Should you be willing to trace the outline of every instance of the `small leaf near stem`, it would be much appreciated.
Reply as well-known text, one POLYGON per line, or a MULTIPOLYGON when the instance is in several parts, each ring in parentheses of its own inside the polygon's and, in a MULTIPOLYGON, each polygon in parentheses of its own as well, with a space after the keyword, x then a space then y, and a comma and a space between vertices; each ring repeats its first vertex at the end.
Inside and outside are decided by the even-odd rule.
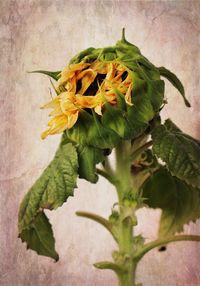
POLYGON ((174 235, 176 236, 167 237, 169 238, 158 239, 154 241, 147 243, 134 255, 134 260, 139 261, 146 253, 154 248, 165 245, 172 242, 183 241, 199 241, 200 243, 200 236, 198 235, 174 235))
POLYGON ((115 271, 117 273, 123 272, 123 270, 120 266, 115 263, 108 261, 100 261, 102 262, 98 262, 94 264, 93 264, 96 268, 101 269, 109 269, 115 271))

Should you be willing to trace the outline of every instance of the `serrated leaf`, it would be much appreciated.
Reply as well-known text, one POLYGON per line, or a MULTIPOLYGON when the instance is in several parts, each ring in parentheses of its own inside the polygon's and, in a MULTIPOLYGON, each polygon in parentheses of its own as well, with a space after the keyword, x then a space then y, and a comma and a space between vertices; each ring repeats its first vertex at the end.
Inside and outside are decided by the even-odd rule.
MULTIPOLYGON (((60 206, 66 201, 68 197, 73 195, 73 191, 76 186, 77 173, 78 167, 78 162, 77 153, 75 147, 70 143, 60 146, 54 158, 47 168, 45 169, 43 173, 40 177, 25 196, 21 204, 19 212, 19 220, 18 224, 20 237, 22 234, 24 239, 29 238, 37 221, 35 221, 39 213, 43 211, 43 209, 55 209, 60 206)), ((32 245, 30 242, 26 241, 33 250, 36 250, 36 244, 32 245)), ((41 245, 38 245, 38 252, 41 252, 41 245)), ((37 234, 39 230, 38 227, 41 224, 37 224, 37 234)), ((49 230, 49 235, 51 236, 51 232, 49 230)), ((47 224, 46 226, 48 229, 49 227, 47 224)), ((49 239, 53 240, 53 238, 51 237, 49 239)), ((43 224, 45 223, 43 218, 43 224)))
POLYGON ((149 207, 154 208, 162 208, 162 213, 160 221, 159 234, 160 237, 170 236, 177 232, 182 232, 184 225, 190 223, 188 222, 194 221, 200 217, 200 200, 199 191, 188 185, 184 182, 173 176, 164 168, 161 169, 148 178, 146 182, 143 185, 143 197, 146 198, 145 202, 149 207))
POLYGON ((78 171, 80 179, 81 178, 83 178, 93 183, 96 183, 98 179, 98 175, 96 173, 96 164, 103 161, 104 157, 103 150, 101 149, 90 146, 87 146, 79 145, 77 148, 78 157, 79 167, 78 171))
POLYGON ((20 238, 25 242, 27 243, 27 248, 29 248, 35 251, 40 255, 42 255, 50 257, 58 261, 59 257, 55 249, 55 240, 53 236, 53 233, 51 225, 48 219, 44 213, 45 212, 39 212, 33 220, 29 228, 24 229, 20 234, 20 238))
POLYGON ((200 146, 195 140, 180 132, 176 131, 174 127, 167 128, 167 124, 165 125, 161 125, 155 128, 152 134, 153 144, 153 151, 155 155, 161 159, 166 163, 168 168, 171 173, 180 179, 193 186, 199 188, 200 186, 200 146))
POLYGON ((185 95, 185 91, 183 86, 181 82, 176 75, 164 67, 159 67, 158 69, 160 73, 160 75, 164 77, 169 80, 174 87, 179 91, 183 98, 184 102, 187 107, 190 107, 191 106, 188 100, 186 99, 185 95))
POLYGON ((29 73, 39 73, 44 74, 51 77, 52 78, 57 81, 60 77, 61 71, 56 71, 56 72, 41 70, 35 70, 37 71, 32 71, 29 73))
POLYGON ((196 139, 187 134, 183 133, 170 119, 167 119, 164 124, 167 128, 169 130, 174 132, 181 133, 184 137, 189 139, 193 141, 200 146, 200 141, 199 141, 196 139))

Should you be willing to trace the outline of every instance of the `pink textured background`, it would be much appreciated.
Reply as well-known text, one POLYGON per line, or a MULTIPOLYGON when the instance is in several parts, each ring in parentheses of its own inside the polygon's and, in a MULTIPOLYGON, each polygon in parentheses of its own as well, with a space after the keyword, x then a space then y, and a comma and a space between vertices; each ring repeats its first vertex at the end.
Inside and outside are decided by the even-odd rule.
MULTIPOLYGON (((57 264, 45 257, 38 256, 32 251, 26 251, 25 246, 17 237, 17 214, 20 201, 25 193, 52 158, 59 141, 59 136, 53 136, 44 141, 40 141, 40 134, 47 124, 47 113, 39 109, 40 105, 49 100, 49 80, 41 75, 32 75, 25 72, 29 70, 41 69, 56 70, 62 68, 75 53, 90 46, 100 47, 114 44, 121 36, 122 27, 126 28, 127 39, 140 47, 142 52, 157 66, 163 65, 175 72, 184 83, 187 95, 193 108, 187 109, 177 91, 168 84, 165 86, 169 104, 163 116, 171 117, 178 126, 196 138, 200 138, 200 103, 199 99, 200 49, 200 1, 104 1, 24 0, 13 1, 0 0, 0 56, 2 76, 0 81, 1 99, 1 124, 0 133, 1 159, 0 228, 0 286, 7 286, 104 286, 117 285, 115 275, 110 271, 100 271, 91 266, 93 262, 110 258, 110 250, 116 247, 109 234, 99 225, 75 216, 75 210, 89 210, 107 216, 116 197, 113 188, 101 178, 97 186, 80 180, 74 198, 70 198, 64 206, 56 211, 47 212, 53 225, 56 241, 56 247, 60 255, 60 260, 57 264)), ((144 286, 200 286, 200 244, 192 242, 180 242, 169 246, 167 252, 159 253, 156 249, 147 255, 140 264, 137 272, 138 282, 142 282, 144 286)), ((155 238, 159 216, 159 211, 142 210, 138 213, 141 223, 136 230, 143 233, 147 239, 155 238)), ((200 223, 185 228, 185 233, 200 233, 200 223)))

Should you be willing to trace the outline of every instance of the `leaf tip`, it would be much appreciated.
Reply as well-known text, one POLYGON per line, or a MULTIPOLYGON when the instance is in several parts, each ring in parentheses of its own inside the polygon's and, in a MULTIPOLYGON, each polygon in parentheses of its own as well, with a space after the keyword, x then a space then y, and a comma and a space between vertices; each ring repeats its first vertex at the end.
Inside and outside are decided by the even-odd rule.
POLYGON ((59 256, 56 252, 55 258, 54 256, 54 261, 55 263, 59 261, 59 256))
POLYGON ((123 27, 122 30, 122 36, 121 40, 124 41, 126 41, 125 36, 125 27, 123 27))
POLYGON ((185 98, 184 101, 186 106, 190 108, 191 106, 190 102, 185 98))

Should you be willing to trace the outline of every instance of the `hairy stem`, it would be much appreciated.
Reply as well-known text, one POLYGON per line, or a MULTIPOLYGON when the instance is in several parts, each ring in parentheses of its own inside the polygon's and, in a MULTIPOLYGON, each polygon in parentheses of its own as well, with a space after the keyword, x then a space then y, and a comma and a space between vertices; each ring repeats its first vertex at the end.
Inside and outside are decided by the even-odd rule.
POLYGON ((127 160, 130 156, 131 152, 131 146, 130 142, 124 142, 123 144, 119 144, 116 148, 116 175, 119 180, 118 184, 116 185, 116 189, 118 194, 119 202, 118 201, 119 207, 118 236, 118 245, 119 249, 118 256, 114 258, 115 262, 119 263, 124 271, 119 273, 118 274, 119 282, 119 286, 135 286, 135 278, 136 264, 133 258, 133 251, 134 247, 133 242, 133 228, 135 220, 134 207, 130 206, 128 201, 127 205, 127 196, 133 191, 131 185, 131 161, 127 160))
POLYGON ((111 234, 116 241, 117 241, 117 238, 113 230, 112 229, 112 224, 106 219, 96 214, 91 213, 82 211, 77 211, 76 214, 78 216, 84 217, 95 221, 104 226, 111 234))
POLYGON ((183 241, 199 241, 200 243, 200 236, 196 235, 175 235, 177 236, 173 236, 161 239, 157 239, 157 240, 150 242, 146 244, 134 255, 134 259, 139 260, 143 257, 146 253, 154 248, 167 244, 172 242, 183 241))

